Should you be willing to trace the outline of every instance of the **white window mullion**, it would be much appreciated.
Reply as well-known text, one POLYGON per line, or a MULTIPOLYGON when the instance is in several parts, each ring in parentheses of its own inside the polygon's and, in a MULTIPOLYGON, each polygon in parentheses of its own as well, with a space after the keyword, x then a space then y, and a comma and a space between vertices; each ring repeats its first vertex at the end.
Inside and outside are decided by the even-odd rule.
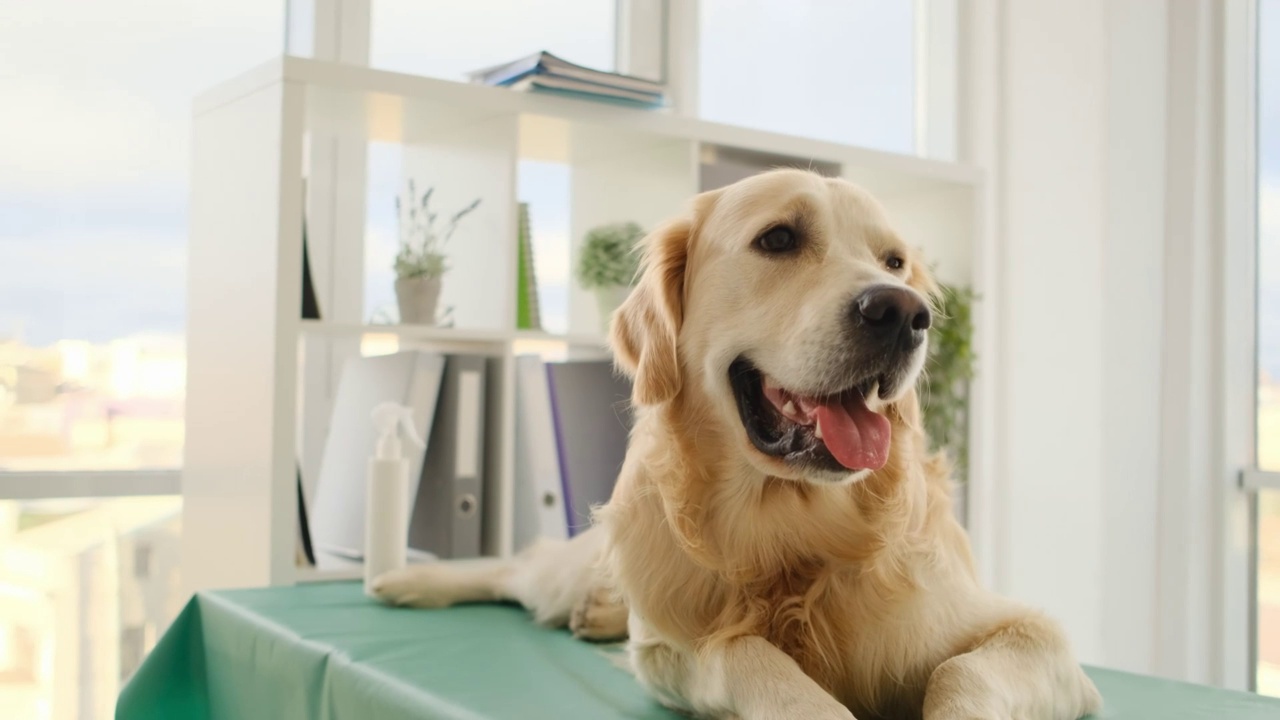
POLYGON ((180 493, 180 469, 164 470, 106 471, 49 471, 31 472, 9 471, 0 472, 0 500, 14 500, 175 495, 180 493))
POLYGON ((1252 70, 1251 3, 1197 4, 1170 4, 1165 289, 1164 354, 1158 530, 1157 673, 1170 677, 1245 690, 1253 685, 1250 579, 1252 574, 1251 497, 1240 489, 1240 470, 1253 462, 1254 302, 1250 278, 1255 274, 1255 159, 1252 70))
POLYGON ((699 115, 699 27, 700 9, 698 0, 666 0, 663 4, 665 8, 664 77, 673 113, 694 118, 699 115))
POLYGON ((960 10, 958 0, 915 0, 915 126, 915 151, 917 155, 942 160, 955 160, 957 151, 957 106, 960 10))
POLYGON ((1218 452, 1215 481, 1223 503, 1219 509, 1223 543, 1215 559, 1221 566, 1215 579, 1216 594, 1217 682, 1229 688, 1256 690, 1258 660, 1256 607, 1257 489, 1280 486, 1280 473, 1264 473, 1257 469, 1256 407, 1257 395, 1257 298, 1255 284, 1241 279, 1257 277, 1257 41, 1256 6, 1254 2, 1224 3, 1217 50, 1221 57, 1217 80, 1221 85, 1221 117, 1217 128, 1222 148, 1221 188, 1217 189, 1223 209, 1220 247, 1224 248, 1217 277, 1219 336, 1213 344, 1218 348, 1218 452))
POLYGON ((367 66, 369 62, 372 0, 288 0, 286 7, 286 26, 285 49, 286 54, 367 66))
POLYGON ((618 0, 616 5, 615 52, 617 72, 655 80, 665 80, 665 44, 664 33, 667 14, 666 0, 618 0))
POLYGON ((975 204, 975 214, 982 219, 975 234, 973 287, 981 299, 975 306, 975 334, 973 342, 977 357, 982 358, 982 368, 971 389, 970 473, 965 490, 967 526, 982 582, 997 592, 1008 588, 1010 518, 1007 461, 1000 449, 1000 439, 1007 436, 1007 374, 1001 367, 1005 353, 1008 304, 1001 301, 1007 293, 1000 248, 1002 114, 1000 84, 1002 70, 1000 5, 997 0, 968 0, 957 17, 957 81, 960 87, 954 107, 958 160, 983 170, 983 189, 975 204))

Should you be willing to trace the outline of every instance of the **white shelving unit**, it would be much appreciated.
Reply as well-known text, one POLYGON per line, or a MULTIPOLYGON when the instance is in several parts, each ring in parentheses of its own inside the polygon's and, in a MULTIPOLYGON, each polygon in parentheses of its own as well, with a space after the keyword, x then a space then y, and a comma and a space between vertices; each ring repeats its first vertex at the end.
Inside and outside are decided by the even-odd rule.
POLYGON ((184 472, 184 574, 190 588, 284 584, 325 577, 325 573, 296 567, 297 513, 295 474, 315 449, 307 444, 319 434, 301 418, 324 418, 336 371, 307 375, 307 357, 413 347, 488 354, 501 360, 490 394, 484 546, 489 553, 510 554, 514 457, 514 356, 527 351, 552 356, 607 355, 592 297, 571 287, 567 334, 515 329, 518 167, 524 160, 561 164, 569 169, 570 264, 584 231, 599 224, 631 220, 650 228, 677 213, 694 193, 776 164, 808 166, 858 182, 879 197, 908 241, 923 247, 945 281, 980 284, 981 175, 970 167, 713 123, 664 113, 465 84, 284 56, 207 91, 195 101, 189 288, 187 432, 184 472), (339 310, 324 322, 300 320, 303 224, 328 227, 332 238, 323 258, 327 282, 352 287, 363 281, 364 217, 345 217, 305 195, 310 167, 334 142, 346 147, 388 143, 400 146, 404 175, 435 189, 446 210, 481 196, 485 201, 454 238, 442 302, 455 308, 453 328, 364 324, 357 311, 339 310))
POLYGON ((462 328, 404 324, 367 324, 301 320, 301 332, 309 334, 339 336, 388 336, 411 342, 474 344, 535 343, 551 343, 583 348, 607 349, 607 340, 602 334, 560 334, 537 330, 474 330, 462 328))

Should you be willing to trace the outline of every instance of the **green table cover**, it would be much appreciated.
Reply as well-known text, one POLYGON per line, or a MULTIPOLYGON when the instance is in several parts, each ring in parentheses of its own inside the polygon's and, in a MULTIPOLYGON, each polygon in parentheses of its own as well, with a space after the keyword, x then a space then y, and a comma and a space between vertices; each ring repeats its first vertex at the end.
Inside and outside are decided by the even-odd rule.
MULTIPOLYGON (((121 694, 117 708, 117 720, 288 720, 294 718, 341 720, 611 719, 677 718, 650 699, 629 674, 615 665, 606 649, 574 640, 568 633, 535 626, 521 608, 480 604, 433 611, 386 608, 365 597, 359 583, 321 583, 287 587, 200 593, 192 599, 121 694)), ((1105 698, 1107 720, 1263 720, 1280 720, 1280 700, 1092 668, 1088 669, 1105 698)))

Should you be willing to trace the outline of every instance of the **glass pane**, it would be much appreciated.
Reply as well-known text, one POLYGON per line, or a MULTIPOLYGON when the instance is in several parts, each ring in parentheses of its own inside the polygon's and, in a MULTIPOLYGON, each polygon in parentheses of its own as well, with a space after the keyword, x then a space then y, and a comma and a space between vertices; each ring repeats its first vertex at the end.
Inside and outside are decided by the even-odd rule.
POLYGON ((1264 491, 1259 494, 1258 603, 1259 647, 1259 665, 1257 673, 1257 688, 1261 694, 1280 696, 1280 491, 1264 491))
MULTIPOLYGON (((1260 468, 1280 472, 1280 0, 1260 0, 1258 7, 1258 170, 1259 174, 1258 303, 1258 352, 1257 457, 1260 468)), ((1257 686, 1260 693, 1280 696, 1280 492, 1263 492, 1258 497, 1258 655, 1257 686)))
POLYGON ((867 0, 832 2, 825 0, 702 0, 700 7, 699 87, 701 115, 709 120, 905 153, 914 151, 914 3, 867 0))
POLYGON ((611 72, 615 67, 615 30, 616 2, 601 0, 543 0, 535 3, 518 0, 470 0, 461 3, 450 0, 375 0, 372 4, 371 65, 376 68, 463 81, 469 72, 546 50, 571 62, 611 72))
POLYGON ((570 283, 574 282, 569 262, 571 241, 571 168, 568 164, 522 160, 519 164, 517 178, 517 190, 520 202, 528 204, 532 255, 536 262, 535 268, 541 328, 554 333, 570 332, 570 283))
POLYGON ((0 374, 0 471, 177 466, 181 459, 189 138, 192 97, 211 86, 281 52, 284 20, 283 1, 129 0, 6 2, 0 27, 0 169, 0 374))
POLYGON ((0 501, 0 703, 5 718, 32 720, 47 718, 110 719, 119 691, 181 608, 179 573, 180 497, 136 497, 128 498, 27 501, 0 501))
POLYGON ((1258 72, 1259 214, 1258 278, 1259 282, 1258 315, 1259 382, 1258 403, 1258 462, 1262 469, 1280 471, 1280 0, 1262 0, 1259 4, 1258 72))

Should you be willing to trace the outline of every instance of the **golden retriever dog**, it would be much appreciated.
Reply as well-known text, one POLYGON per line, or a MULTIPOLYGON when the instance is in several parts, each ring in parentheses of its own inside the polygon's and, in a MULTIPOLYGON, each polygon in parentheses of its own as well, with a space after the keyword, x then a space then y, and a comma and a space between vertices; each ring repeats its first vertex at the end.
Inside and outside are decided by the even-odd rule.
POLYGON ((617 365, 632 378, 636 420, 616 489, 590 530, 567 542, 539 542, 513 559, 430 564, 391 573, 377 580, 376 594, 390 604, 425 607, 489 600, 518 600, 546 625, 567 625, 585 639, 628 638, 630 666, 643 685, 665 705, 702 717, 756 719, 924 718, 928 720, 1071 720, 1099 709, 1100 698, 1054 621, 979 587, 966 534, 953 516, 947 464, 927 452, 915 386, 924 365, 935 285, 924 262, 893 230, 877 201, 851 183, 797 170, 779 169, 694 198, 687 214, 646 237, 639 284, 611 320, 611 341, 617 365))

